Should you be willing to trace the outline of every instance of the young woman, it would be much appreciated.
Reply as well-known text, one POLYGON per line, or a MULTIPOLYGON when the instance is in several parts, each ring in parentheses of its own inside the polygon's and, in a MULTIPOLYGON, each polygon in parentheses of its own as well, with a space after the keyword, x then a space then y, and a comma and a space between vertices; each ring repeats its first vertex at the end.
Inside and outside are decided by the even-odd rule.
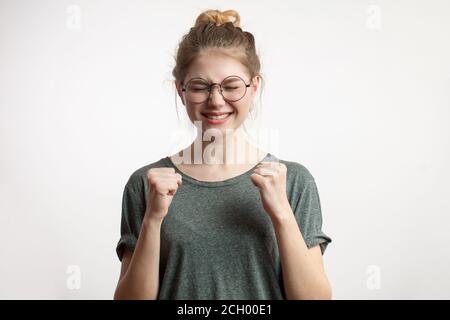
POLYGON ((124 190, 122 208, 121 237, 117 247, 117 254, 122 263, 120 278, 114 295, 114 299, 331 299, 331 287, 324 269, 322 256, 331 238, 321 231, 322 219, 318 191, 313 177, 303 165, 292 161, 282 160, 253 146, 245 138, 243 124, 251 111, 253 99, 261 84, 260 62, 256 52, 253 34, 241 30, 239 14, 233 10, 224 11, 208 10, 199 15, 194 26, 180 43, 173 72, 176 88, 190 119, 197 128, 197 138, 189 147, 174 155, 168 156, 135 171, 128 180, 124 190))

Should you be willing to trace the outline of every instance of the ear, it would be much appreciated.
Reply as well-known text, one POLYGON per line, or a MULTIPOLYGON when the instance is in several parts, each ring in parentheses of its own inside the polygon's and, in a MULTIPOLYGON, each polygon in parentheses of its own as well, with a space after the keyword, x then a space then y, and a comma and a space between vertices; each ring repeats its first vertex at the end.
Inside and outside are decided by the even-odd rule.
POLYGON ((255 94, 260 86, 261 82, 261 77, 258 75, 256 75, 252 80, 251 85, 253 95, 254 94, 255 94))
POLYGON ((181 84, 178 80, 175 80, 175 84, 177 92, 183 104, 184 106, 185 104, 183 97, 182 91, 181 84))

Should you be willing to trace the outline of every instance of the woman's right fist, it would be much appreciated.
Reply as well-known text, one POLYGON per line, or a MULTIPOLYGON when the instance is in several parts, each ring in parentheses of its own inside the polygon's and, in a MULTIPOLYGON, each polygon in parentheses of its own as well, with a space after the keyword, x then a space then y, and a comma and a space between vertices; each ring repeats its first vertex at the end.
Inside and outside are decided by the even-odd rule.
POLYGON ((174 195, 182 182, 182 178, 180 174, 176 173, 174 168, 165 168, 152 168, 147 171, 148 190, 146 214, 150 218, 162 219, 166 216, 174 195))

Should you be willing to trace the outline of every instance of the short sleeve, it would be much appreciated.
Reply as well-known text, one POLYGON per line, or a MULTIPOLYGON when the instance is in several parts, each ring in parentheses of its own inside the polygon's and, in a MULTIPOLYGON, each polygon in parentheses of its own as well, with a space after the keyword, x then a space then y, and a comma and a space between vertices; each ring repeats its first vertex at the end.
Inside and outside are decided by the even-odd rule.
POLYGON ((310 178, 304 185, 301 191, 300 197, 294 210, 295 216, 303 237, 308 248, 312 248, 319 243, 323 255, 328 245, 332 240, 329 236, 322 231, 322 216, 320 200, 318 190, 314 179, 310 178))
POLYGON ((139 234, 145 209, 145 199, 140 192, 131 187, 130 180, 124 188, 122 203, 121 226, 121 236, 116 248, 116 252, 119 259, 121 262, 125 247, 133 252, 135 248, 139 234))

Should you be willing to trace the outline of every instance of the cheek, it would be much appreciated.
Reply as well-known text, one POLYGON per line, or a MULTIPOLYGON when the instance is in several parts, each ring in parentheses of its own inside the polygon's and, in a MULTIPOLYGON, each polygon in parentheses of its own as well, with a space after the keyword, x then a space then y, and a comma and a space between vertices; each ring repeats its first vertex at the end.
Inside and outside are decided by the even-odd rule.
POLYGON ((245 118, 248 114, 250 110, 250 106, 248 103, 244 103, 246 104, 236 105, 234 109, 236 113, 236 116, 240 118, 245 118))
POLYGON ((188 107, 186 108, 186 112, 188 116, 188 117, 193 124, 195 122, 193 121, 198 121, 200 116, 201 115, 196 115, 199 113, 193 108, 188 107))
POLYGON ((186 111, 190 118, 195 117, 197 117, 197 115, 200 115, 200 108, 196 107, 198 106, 191 105, 187 105, 186 107, 186 111))

